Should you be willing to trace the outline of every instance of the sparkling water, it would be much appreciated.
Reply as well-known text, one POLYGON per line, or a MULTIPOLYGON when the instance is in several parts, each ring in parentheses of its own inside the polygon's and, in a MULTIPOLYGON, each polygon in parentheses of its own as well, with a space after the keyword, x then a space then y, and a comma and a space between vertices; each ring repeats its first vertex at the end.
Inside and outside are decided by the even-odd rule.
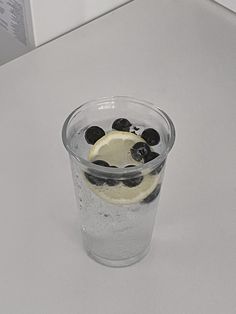
MULTIPOLYGON (((109 259, 111 266, 113 260, 116 261, 115 265, 117 265, 117 261, 132 260, 135 256, 144 255, 150 244, 159 196, 149 203, 140 202, 125 205, 119 204, 113 204, 98 196, 89 186, 86 182, 86 179, 76 160, 71 156, 71 164, 76 196, 80 213, 80 217, 84 244, 85 248, 89 255, 98 260, 107 264, 109 259)), ((88 154, 91 147, 85 140, 85 131, 90 125, 80 131, 76 125, 73 125, 70 130, 70 136, 69 145, 75 154, 85 159, 88 159, 88 154)), ((131 118, 132 123, 131 132, 135 132, 139 136, 145 128, 154 126, 143 125, 139 120, 134 123, 131 118)), ((162 130, 156 128, 160 134, 161 140, 159 144, 154 148, 156 152, 161 153, 165 148, 165 139, 162 130)), ((112 120, 99 121, 98 126, 102 128, 106 133, 111 131, 112 120)), ((162 182, 164 167, 159 174, 159 185, 162 182)), ((102 189, 109 189, 109 186, 103 186, 102 189)), ((118 194, 120 186, 115 187, 118 194)))

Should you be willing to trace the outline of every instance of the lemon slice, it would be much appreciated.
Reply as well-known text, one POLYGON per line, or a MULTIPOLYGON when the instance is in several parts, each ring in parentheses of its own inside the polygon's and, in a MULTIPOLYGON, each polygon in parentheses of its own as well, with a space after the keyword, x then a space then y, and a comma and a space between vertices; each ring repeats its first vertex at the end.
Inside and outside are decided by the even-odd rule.
POLYGON ((137 165, 141 163, 134 160, 131 155, 130 150, 135 143, 140 142, 145 142, 141 137, 135 134, 129 132, 117 131, 111 131, 101 138, 94 144, 90 150, 88 158, 91 161, 101 159, 107 162, 111 165, 119 167, 123 167, 129 164, 133 164, 137 165))
MULTIPOLYGON (((141 163, 134 160, 131 155, 130 150, 133 145, 138 142, 146 142, 139 136, 129 132, 115 131, 111 131, 104 136, 95 143, 90 150, 88 158, 90 161, 103 160, 114 166, 123 167, 129 164, 136 165, 141 163)), ((110 203, 117 204, 131 204, 140 202, 153 192, 157 186, 160 180, 160 175, 145 175, 142 181, 139 185, 132 187, 128 187, 121 182, 115 186, 109 186, 105 184, 101 186, 97 186, 92 184, 86 179, 89 187, 96 195, 110 203)))

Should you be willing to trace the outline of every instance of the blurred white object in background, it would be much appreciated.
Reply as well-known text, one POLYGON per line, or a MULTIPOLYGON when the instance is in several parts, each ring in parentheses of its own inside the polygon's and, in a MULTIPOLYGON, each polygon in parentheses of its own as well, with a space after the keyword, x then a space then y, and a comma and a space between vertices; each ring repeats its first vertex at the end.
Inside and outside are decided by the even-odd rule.
POLYGON ((229 9, 235 12, 236 12, 236 0, 215 0, 215 1, 229 9))
POLYGON ((31 46, 36 47, 54 38, 95 18, 129 1, 127 0, 71 0, 67 1, 61 0, 9 0, 0 0, 0 27, 1 27, 13 35, 17 40, 26 45, 30 44, 31 46))
POLYGON ((23 53, 47 42, 107 12, 122 5, 131 0, 67 0, 69 1, 59 0, 0 0, 0 64, 6 62, 23 53), (9 56, 7 52, 13 45, 15 48, 15 53, 9 50, 9 56), (3 35, 3 32, 8 33, 3 35), (4 44, 5 49, 2 48, 4 44))
POLYGON ((30 47, 23 44, 18 40, 17 40, 10 34, 4 30, 0 28, 0 66, 26 53, 32 49, 30 47))

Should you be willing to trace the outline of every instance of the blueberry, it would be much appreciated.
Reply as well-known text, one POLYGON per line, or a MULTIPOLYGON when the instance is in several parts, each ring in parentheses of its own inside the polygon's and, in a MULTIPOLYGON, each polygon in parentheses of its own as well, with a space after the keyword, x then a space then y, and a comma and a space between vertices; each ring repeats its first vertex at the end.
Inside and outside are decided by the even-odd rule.
MULTIPOLYGON (((102 178, 100 178, 98 177, 85 172, 85 175, 87 179, 91 184, 95 185, 100 186, 106 183, 106 180, 102 178)), ((101 160, 97 160, 93 162, 95 164, 100 166, 109 167, 109 164, 105 161, 101 160)))
MULTIPOLYGON (((159 156, 159 154, 155 152, 150 152, 144 159, 144 161, 145 163, 152 160, 157 157, 159 156)), ((151 173, 151 174, 155 174, 160 173, 165 164, 166 160, 163 160, 161 164, 154 169, 151 173)))
POLYGON ((110 186, 115 186, 119 184, 119 181, 118 181, 114 179, 107 179, 106 182, 107 185, 110 186))
MULTIPOLYGON (((140 176, 135 178, 129 179, 127 179, 122 181, 124 185, 130 187, 134 187, 138 185, 142 182, 143 178, 143 176, 140 176)), ((134 165, 129 165, 125 166, 125 168, 134 167, 136 166, 134 165)))
POLYGON ((125 131, 129 132, 131 124, 127 119, 123 118, 119 118, 115 120, 112 125, 112 128, 119 131, 125 131))
MULTIPOLYGON (((155 152, 151 152, 144 158, 144 162, 146 163, 150 161, 159 156, 159 154, 155 152)), ((165 159, 162 163, 151 172, 152 175, 159 174, 164 166, 165 164, 165 159)))
POLYGON ((97 126, 92 126, 88 128, 85 133, 85 138, 88 144, 93 144, 91 145, 95 144, 95 142, 105 135, 105 133, 103 129, 97 126))
POLYGON ((101 178, 97 177, 85 172, 85 176, 90 183, 97 186, 102 186, 105 182, 105 180, 101 178))
POLYGON ((146 156, 150 153, 150 148, 146 143, 142 142, 137 142, 136 145, 135 143, 131 149, 131 155, 133 159, 137 161, 141 161, 146 156))
POLYGON ((156 188, 155 187, 154 191, 149 194, 149 195, 141 202, 146 204, 150 203, 156 199, 160 192, 161 186, 161 184, 158 184, 156 188))
POLYGON ((151 146, 157 145, 160 141, 160 137, 159 133, 154 129, 152 128, 148 128, 144 130, 141 136, 147 143, 151 146))
POLYGON ((101 160, 98 160, 91 162, 97 165, 106 167, 110 167, 110 165, 105 161, 101 160))
POLYGON ((150 161, 159 156, 159 154, 155 152, 150 151, 148 155, 144 157, 144 162, 146 163, 150 161))
MULTIPOLYGON (((146 157, 145 155, 144 162, 146 163, 154 159, 159 156, 159 154, 155 152, 153 152, 151 151, 146 157)), ((160 172, 157 171, 157 168, 155 169, 151 172, 151 175, 154 175, 160 172)))
MULTIPOLYGON (((115 186, 119 184, 119 181, 114 179, 107 179, 106 182, 107 185, 110 186, 115 186)), ((119 168, 116 166, 110 166, 110 168, 119 168)))

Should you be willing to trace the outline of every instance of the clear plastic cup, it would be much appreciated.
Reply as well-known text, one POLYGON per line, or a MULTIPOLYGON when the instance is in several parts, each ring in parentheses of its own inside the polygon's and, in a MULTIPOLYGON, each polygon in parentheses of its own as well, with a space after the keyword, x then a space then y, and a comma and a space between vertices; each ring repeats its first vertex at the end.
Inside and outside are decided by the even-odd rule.
POLYGON ((123 96, 116 96, 97 99, 81 105, 70 114, 64 124, 62 132, 63 143, 69 154, 76 197, 80 215, 80 221, 84 247, 88 255, 98 262, 109 266, 118 267, 127 266, 139 261, 146 255, 149 250, 161 188, 167 156, 175 141, 175 131, 174 126, 168 115, 155 105, 148 102, 123 96), (84 139, 84 135, 87 128, 94 125, 102 127, 107 133, 111 131, 112 122, 121 117, 129 120, 136 127, 132 131, 138 133, 147 128, 154 128, 160 133, 160 142, 155 149, 159 156, 145 163, 139 163, 136 167, 122 168, 113 168, 96 165, 88 160, 88 153, 91 148, 84 139), (143 181, 138 187, 126 183, 143 181))

